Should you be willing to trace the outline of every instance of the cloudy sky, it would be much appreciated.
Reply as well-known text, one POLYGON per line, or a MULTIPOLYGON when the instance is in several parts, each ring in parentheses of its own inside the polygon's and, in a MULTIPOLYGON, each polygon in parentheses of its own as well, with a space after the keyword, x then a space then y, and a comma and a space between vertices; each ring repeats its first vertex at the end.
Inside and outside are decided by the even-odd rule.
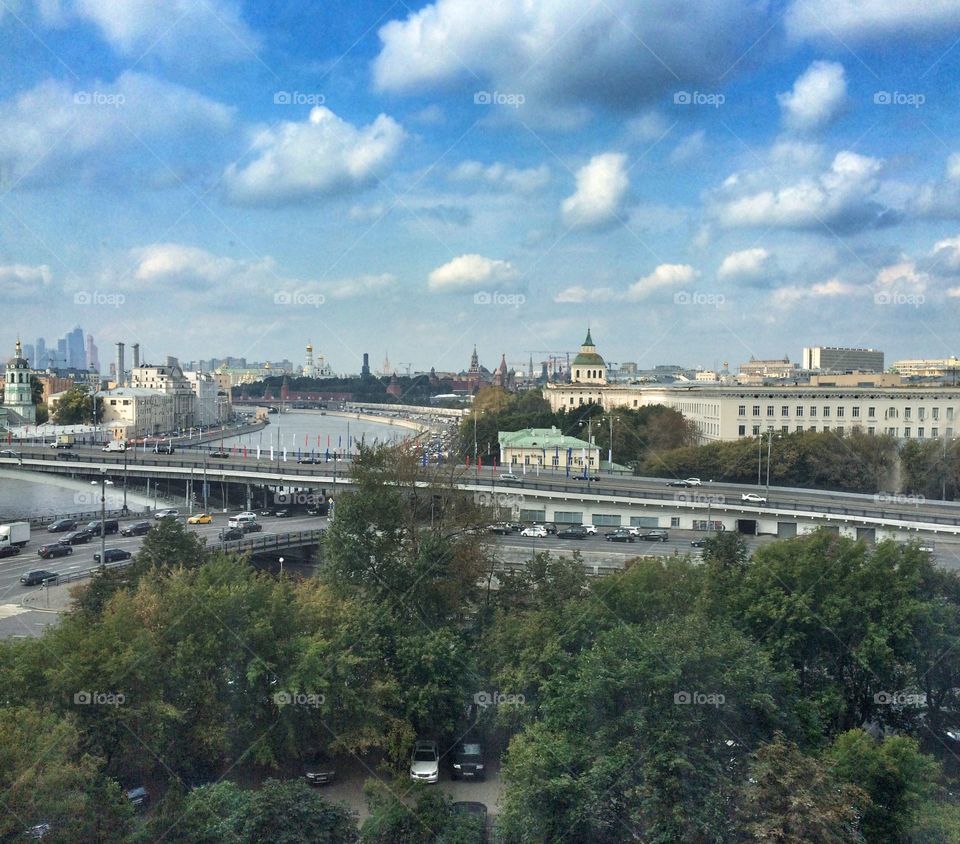
POLYGON ((788 0, 781 2, 630 0, 444 0, 422 5, 355 0, 315 4, 221 0, 1 0, 0 7, 0 343, 61 335, 78 323, 95 334, 103 356, 115 340, 140 341, 146 358, 240 356, 300 361, 308 340, 340 371, 356 370, 365 350, 376 367, 386 351, 397 368, 463 369, 475 342, 487 366, 578 347, 588 323, 607 360, 711 366, 786 354, 796 361, 804 344, 872 346, 894 358, 956 354, 957 307, 960 302, 960 0, 788 0))

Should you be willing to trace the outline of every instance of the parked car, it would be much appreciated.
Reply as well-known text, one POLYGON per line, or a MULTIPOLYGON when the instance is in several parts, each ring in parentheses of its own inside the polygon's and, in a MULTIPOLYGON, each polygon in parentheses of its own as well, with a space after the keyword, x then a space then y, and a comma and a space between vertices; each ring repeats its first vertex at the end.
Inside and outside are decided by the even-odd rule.
POLYGON ((197 525, 204 524, 211 524, 213 520, 212 514, 202 513, 190 517, 187 520, 187 524, 193 524, 197 525))
POLYGON ((582 526, 586 529, 588 535, 597 535, 598 532, 597 527, 592 524, 586 524, 582 526))
POLYGON ((499 475, 499 481, 506 483, 522 483, 522 478, 511 472, 503 473, 504 474, 499 475))
POLYGON ((86 529, 82 529, 65 535, 59 541, 61 544, 70 545, 84 544, 90 541, 96 534, 92 531, 86 529))
POLYGON ((149 532, 152 527, 152 523, 148 521, 139 521, 128 524, 119 530, 120 534, 127 537, 143 535, 149 532))
POLYGON ((509 535, 513 532, 510 525, 501 523, 488 525, 487 530, 490 533, 501 535, 509 535))
POLYGON ((26 586, 33 586, 56 581, 60 575, 56 573, 45 570, 35 570, 26 573, 20 577, 20 582, 26 586))
POLYGON ((548 535, 546 528, 540 525, 536 525, 524 528, 520 531, 520 535, 525 537, 544 538, 548 535))
POLYGON ((588 533, 585 527, 581 525, 575 525, 559 530, 556 534, 557 538, 586 539, 588 535, 588 533))
POLYGON ((485 759, 483 747, 479 740, 473 737, 465 737, 455 747, 452 756, 452 768, 451 775, 453 779, 475 779, 484 780, 486 772, 485 767, 485 759))
POLYGON ((28 839, 37 840, 41 840, 45 838, 53 832, 53 825, 47 822, 44 822, 30 827, 24 831, 23 836, 28 839))
POLYGON ((43 559, 72 555, 74 549, 70 546, 57 543, 42 545, 36 553, 43 559))
POLYGON ((180 515, 179 510, 174 508, 165 508, 157 511, 154 515, 154 520, 160 520, 166 518, 178 518, 180 515))
POLYGON ((291 511, 287 509, 279 509, 274 512, 274 517, 279 518, 287 518, 292 515, 291 511))
POLYGON ((653 529, 640 534, 640 539, 646 541, 653 541, 666 542, 669 538, 668 531, 661 529, 653 529))
POLYGON ((439 755, 436 742, 422 740, 415 742, 410 765, 410 776, 412 780, 429 783, 436 783, 439 779, 439 755))
POLYGON ((78 524, 76 520, 67 518, 68 519, 60 519, 51 523, 47 528, 47 531, 52 533, 74 531, 78 529, 78 524))
MULTIPOLYGON (((72 459, 76 456, 70 451, 58 451, 56 455, 57 459, 72 459)), ((58 448, 65 448, 72 449, 72 446, 55 446, 58 448)))
MULTIPOLYGON (((103 563, 117 562, 132 559, 132 553, 126 550, 117 548, 107 548, 104 552, 104 556, 103 563)), ((101 557, 99 552, 94 554, 94 562, 101 563, 101 557)))
POLYGON ((20 550, 20 546, 13 544, 0 545, 0 558, 4 558, 17 555, 20 550))
POLYGON ((543 527, 544 527, 548 534, 556 535, 557 531, 557 528, 555 524, 551 523, 544 523, 543 527))
POLYGON ((627 530, 620 529, 610 532, 605 535, 605 540, 613 542, 628 542, 632 543, 635 542, 636 537, 627 530))
POLYGON ((601 477, 592 475, 586 472, 572 476, 574 480, 591 481, 599 481, 601 477))
POLYGON ((746 502, 760 504, 766 504, 768 499, 756 493, 750 492, 752 493, 743 493, 741 496, 741 501, 746 502))
POLYGON ((221 541, 230 541, 242 539, 244 535, 243 530, 239 527, 235 527, 229 528, 220 531, 219 537, 221 541))
POLYGON ((146 808, 150 800, 150 796, 148 790, 141 786, 126 791, 126 797, 135 810, 142 810, 146 808))
POLYGON ((335 780, 336 772, 335 765, 327 754, 319 752, 310 755, 304 762, 303 767, 304 777, 309 785, 317 786, 330 784, 335 780))
POLYGON ((263 530, 263 526, 258 522, 252 521, 254 522, 245 522, 240 525, 240 529, 243 535, 253 532, 260 532, 263 530))

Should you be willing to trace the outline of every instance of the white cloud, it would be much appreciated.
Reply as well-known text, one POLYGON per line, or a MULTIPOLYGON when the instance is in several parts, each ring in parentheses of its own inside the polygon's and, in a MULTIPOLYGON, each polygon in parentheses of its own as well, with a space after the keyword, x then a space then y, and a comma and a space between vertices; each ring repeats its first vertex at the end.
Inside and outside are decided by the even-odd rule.
POLYGON ((780 287, 773 291, 772 298, 775 305, 782 306, 791 305, 803 301, 858 295, 862 291, 859 287, 836 278, 832 278, 826 281, 815 283, 807 287, 797 285, 780 287))
POLYGON ((683 164, 700 159, 704 156, 706 149, 705 134, 704 130, 698 130, 683 138, 671 152, 669 158, 670 162, 674 164, 683 164))
POLYGON ((778 99, 783 111, 784 121, 788 128, 804 131, 816 130, 827 125, 837 116, 844 106, 847 88, 844 67, 836 62, 816 61, 795 81, 792 91, 779 94, 778 99))
POLYGON ((651 142, 658 141, 669 133, 673 125, 664 115, 656 111, 649 111, 627 121, 626 128, 627 136, 631 139, 643 142, 651 142))
POLYGON ((717 277, 722 280, 739 280, 751 282, 758 281, 770 276, 773 271, 773 258, 767 250, 761 247, 757 247, 728 254, 723 260, 717 272, 717 277))
POLYGON ((835 42, 861 41, 888 37, 901 38, 909 34, 940 35, 957 29, 960 24, 960 3, 955 0, 932 0, 923 4, 906 3, 901 0, 795 0, 786 14, 786 29, 795 38, 812 38, 835 42))
POLYGON ((881 160, 848 151, 838 152, 827 169, 798 176, 799 164, 810 167, 809 148, 788 146, 776 149, 771 153, 769 166, 753 172, 736 173, 727 178, 715 194, 713 212, 721 224, 728 227, 764 226, 798 229, 827 229, 831 231, 847 231, 880 227, 897 221, 900 215, 879 202, 876 197, 881 186, 880 175, 883 165, 881 160))
POLYGON ((614 224, 623 212, 622 205, 630 184, 626 169, 626 156, 618 153, 604 153, 593 157, 590 162, 579 169, 576 175, 576 192, 562 202, 562 211, 565 223, 575 228, 602 229, 614 224))
POLYGON ((932 257, 941 265, 953 273, 960 270, 960 237, 955 237, 940 240, 936 242, 931 253, 932 257))
POLYGON ((660 264, 651 273, 632 284, 627 291, 626 298, 633 301, 642 299, 659 289, 693 283, 701 274, 689 264, 660 264))
POLYGON ((895 264, 884 267, 877 274, 874 281, 875 288, 884 291, 900 293, 923 293, 926 289, 930 278, 928 274, 917 269, 913 260, 905 259, 895 264))
POLYGON ((495 284, 508 284, 514 282, 519 275, 509 261, 488 258, 477 254, 465 254, 455 258, 430 272, 428 280, 429 290, 437 292, 452 292, 476 290, 486 285, 495 284))
POLYGON ((608 302, 617 298, 617 294, 610 287, 590 288, 579 285, 566 288, 555 295, 553 301, 557 303, 567 303, 580 304, 590 302, 608 302))
POLYGON ((49 265, 37 265, 9 264, 0 266, 0 290, 4 299, 11 301, 22 301, 34 298, 37 294, 41 294, 52 284, 52 274, 49 265))
POLYGON ((527 100, 524 109, 552 103, 576 104, 591 103, 619 110, 646 103, 676 88, 678 78, 693 86, 715 80, 718 67, 730 68, 767 25, 759 4, 746 0, 721 0, 679 8, 669 0, 649 0, 641 4, 626 0, 586 4, 564 0, 518 3, 513 0, 491 0, 480 5, 472 0, 437 0, 399 21, 390 21, 378 31, 383 46, 373 65, 375 82, 379 89, 420 93, 425 88, 447 85, 461 79, 481 80, 477 88, 492 88, 504 93, 523 93, 527 100))
POLYGON ((204 146, 204 139, 229 131, 233 124, 233 109, 211 100, 191 90, 144 74, 128 71, 111 83, 96 82, 79 89, 60 81, 48 80, 0 104, 0 165, 5 165, 10 179, 25 185, 40 184, 86 175, 129 177, 129 162, 119 156, 130 151, 141 154, 145 145, 163 139, 166 160, 174 158, 170 153, 204 146))
POLYGON ((337 300, 356 298, 384 291, 393 286, 396 281, 396 277, 389 273, 374 275, 364 275, 353 278, 339 280, 327 288, 330 298, 337 300))
POLYGON ((960 216, 960 153, 951 153, 947 159, 943 178, 923 184, 917 187, 909 208, 919 217, 936 219, 955 219, 960 216))
POLYGON ((947 164, 947 177, 952 180, 960 180, 960 153, 953 153, 948 157, 947 164))
MULTIPOLYGON (((160 243, 131 250, 130 255, 135 265, 126 282, 129 287, 135 285, 137 289, 188 289, 203 292, 216 288, 236 292, 252 292, 289 280, 281 278, 277 271, 275 261, 269 257, 247 260, 215 255, 199 247, 175 243, 160 243)), ((124 278, 118 278, 119 283, 124 283, 124 278)))
POLYGON ((477 161, 469 160, 461 163, 451 172, 449 178, 454 181, 463 182, 476 182, 495 189, 512 191, 518 193, 533 193, 543 188, 549 183, 551 175, 548 167, 544 164, 536 168, 517 169, 499 162, 485 165, 477 161))
POLYGON ((230 164, 224 175, 229 197, 238 204, 277 205, 359 190, 372 184, 386 172, 399 150, 405 136, 403 128, 390 117, 381 114, 369 125, 359 128, 345 121, 325 107, 319 106, 312 109, 306 122, 285 122, 276 127, 260 129, 253 142, 255 160, 244 166, 230 164))
POLYGON ((76 20, 92 23, 116 52, 130 58, 150 60, 153 56, 177 65, 197 67, 213 63, 251 58, 259 46, 259 39, 242 19, 239 4, 230 0, 206 0, 200 3, 189 0, 47 0, 39 3, 42 18, 48 26, 63 27, 76 20))

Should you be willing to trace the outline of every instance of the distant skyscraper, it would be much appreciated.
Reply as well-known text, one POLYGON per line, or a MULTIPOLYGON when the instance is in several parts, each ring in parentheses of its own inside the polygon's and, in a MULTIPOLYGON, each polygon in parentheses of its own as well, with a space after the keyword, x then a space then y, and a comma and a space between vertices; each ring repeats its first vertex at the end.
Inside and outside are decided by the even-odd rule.
POLYGON ((35 347, 31 344, 23 344, 22 349, 23 358, 30 364, 31 369, 36 369, 35 347))
POLYGON ((65 368, 69 365, 68 360, 67 342, 66 338, 60 338, 57 342, 57 351, 53 363, 56 368, 65 368))
POLYGON ((363 360, 361 372, 361 376, 370 376, 369 353, 363 353, 363 360))
POLYGON ((87 365, 84 334, 81 328, 78 326, 66 335, 67 347, 67 364, 70 368, 81 369, 86 369, 87 365))
POLYGON ((98 350, 92 334, 87 334, 86 339, 86 362, 87 368, 91 368, 98 372, 99 372, 99 365, 98 350))
POLYGON ((35 348, 36 359, 33 363, 35 369, 43 369, 47 367, 48 363, 47 355, 48 354, 44 337, 38 337, 36 341, 35 348))

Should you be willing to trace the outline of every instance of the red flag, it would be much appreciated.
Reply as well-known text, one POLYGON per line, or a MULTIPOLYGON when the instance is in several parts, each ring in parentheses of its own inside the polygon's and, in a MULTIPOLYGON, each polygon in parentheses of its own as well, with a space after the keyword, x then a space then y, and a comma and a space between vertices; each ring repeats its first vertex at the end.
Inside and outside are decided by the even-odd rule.
POLYGON ((331 444, 330 437, 329 433, 327 436, 327 448, 329 448, 331 444))
POLYGON ((243 455, 245 460, 246 459, 248 455, 248 451, 246 445, 243 450, 243 455))
POLYGON ((466 465, 468 468, 471 464, 470 457, 468 454, 466 457, 466 465))

